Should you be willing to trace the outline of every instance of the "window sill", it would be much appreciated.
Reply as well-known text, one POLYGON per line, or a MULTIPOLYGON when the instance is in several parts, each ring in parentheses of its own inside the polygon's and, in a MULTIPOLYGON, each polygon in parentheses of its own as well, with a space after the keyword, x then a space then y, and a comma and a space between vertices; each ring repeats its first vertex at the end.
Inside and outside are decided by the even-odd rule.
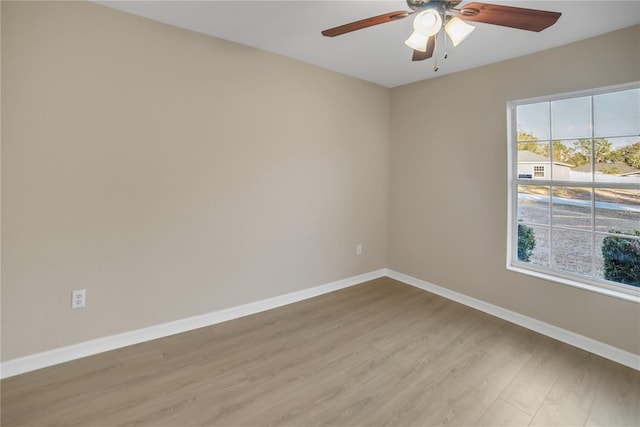
POLYGON ((621 290, 613 289, 613 284, 611 288, 579 281, 547 273, 537 271, 515 265, 507 265, 508 270, 546 280, 570 286, 608 296, 640 304, 640 288, 636 291, 635 289, 621 290))

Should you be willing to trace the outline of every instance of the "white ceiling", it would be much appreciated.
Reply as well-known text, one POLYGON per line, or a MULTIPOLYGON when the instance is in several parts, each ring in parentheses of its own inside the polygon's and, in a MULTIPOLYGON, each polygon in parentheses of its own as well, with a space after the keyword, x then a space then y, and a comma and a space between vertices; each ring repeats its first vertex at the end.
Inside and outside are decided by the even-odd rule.
MULTIPOLYGON (((439 61, 439 72, 433 72, 434 59, 418 62, 411 62, 412 50, 403 43, 412 31, 412 17, 364 29, 332 38, 322 37, 321 30, 377 15, 398 10, 409 10, 404 0, 388 1, 355 0, 331 1, 274 1, 270 0, 248 1, 158 1, 154 0, 122 1, 97 0, 97 3, 161 22, 276 53, 388 87, 392 87, 496 62, 562 45, 640 23, 640 0, 613 1, 605 0, 524 1, 520 0, 498 1, 486 0, 490 3, 561 12, 562 16, 555 25, 538 33, 473 22, 477 29, 459 46, 448 48, 448 59, 439 61)), ((593 52, 594 61, 598 61, 598 52, 593 52)), ((472 1, 463 1, 459 7, 472 1)))

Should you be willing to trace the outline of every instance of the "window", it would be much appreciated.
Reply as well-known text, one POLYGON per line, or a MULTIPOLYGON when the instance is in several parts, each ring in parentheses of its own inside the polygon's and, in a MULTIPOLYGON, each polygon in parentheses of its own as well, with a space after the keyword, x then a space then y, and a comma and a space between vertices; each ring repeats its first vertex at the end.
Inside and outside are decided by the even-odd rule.
POLYGON ((523 273, 640 302, 640 83, 535 99, 509 102, 508 107, 509 145, 509 216, 507 268, 523 273))

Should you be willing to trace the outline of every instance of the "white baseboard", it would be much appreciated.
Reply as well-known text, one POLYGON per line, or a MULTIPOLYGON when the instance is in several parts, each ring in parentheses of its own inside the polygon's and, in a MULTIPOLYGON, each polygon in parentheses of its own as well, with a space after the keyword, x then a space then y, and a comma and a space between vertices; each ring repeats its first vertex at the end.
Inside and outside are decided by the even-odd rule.
POLYGON ((415 287, 438 295, 465 305, 502 319, 534 331, 621 364, 640 371, 640 356, 564 329, 474 298, 389 269, 386 269, 386 276, 415 287))
POLYGON ((26 356, 10 360, 0 364, 0 378, 5 378, 107 351, 212 325, 246 316, 286 305, 355 285, 371 280, 385 276, 386 268, 375 271, 332 282, 303 290, 209 313, 101 338, 26 356))
POLYGON ((10 360, 0 364, 0 378, 5 378, 107 351, 208 326, 279 307, 331 292, 385 276, 465 305, 574 346, 640 371, 640 356, 529 317, 389 269, 381 269, 375 271, 295 292, 188 318, 84 342, 10 360))

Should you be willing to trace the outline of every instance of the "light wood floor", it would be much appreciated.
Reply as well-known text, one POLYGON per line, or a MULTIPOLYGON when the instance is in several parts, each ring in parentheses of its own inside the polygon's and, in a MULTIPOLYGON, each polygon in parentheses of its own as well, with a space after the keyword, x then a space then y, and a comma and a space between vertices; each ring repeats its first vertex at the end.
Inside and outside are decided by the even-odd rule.
POLYGON ((426 292, 384 278, 260 314, 102 354, 2 380, 2 426, 72 425, 77 426, 232 426, 273 425, 310 426, 406 425, 561 426, 640 426, 640 373, 631 369, 426 292))

